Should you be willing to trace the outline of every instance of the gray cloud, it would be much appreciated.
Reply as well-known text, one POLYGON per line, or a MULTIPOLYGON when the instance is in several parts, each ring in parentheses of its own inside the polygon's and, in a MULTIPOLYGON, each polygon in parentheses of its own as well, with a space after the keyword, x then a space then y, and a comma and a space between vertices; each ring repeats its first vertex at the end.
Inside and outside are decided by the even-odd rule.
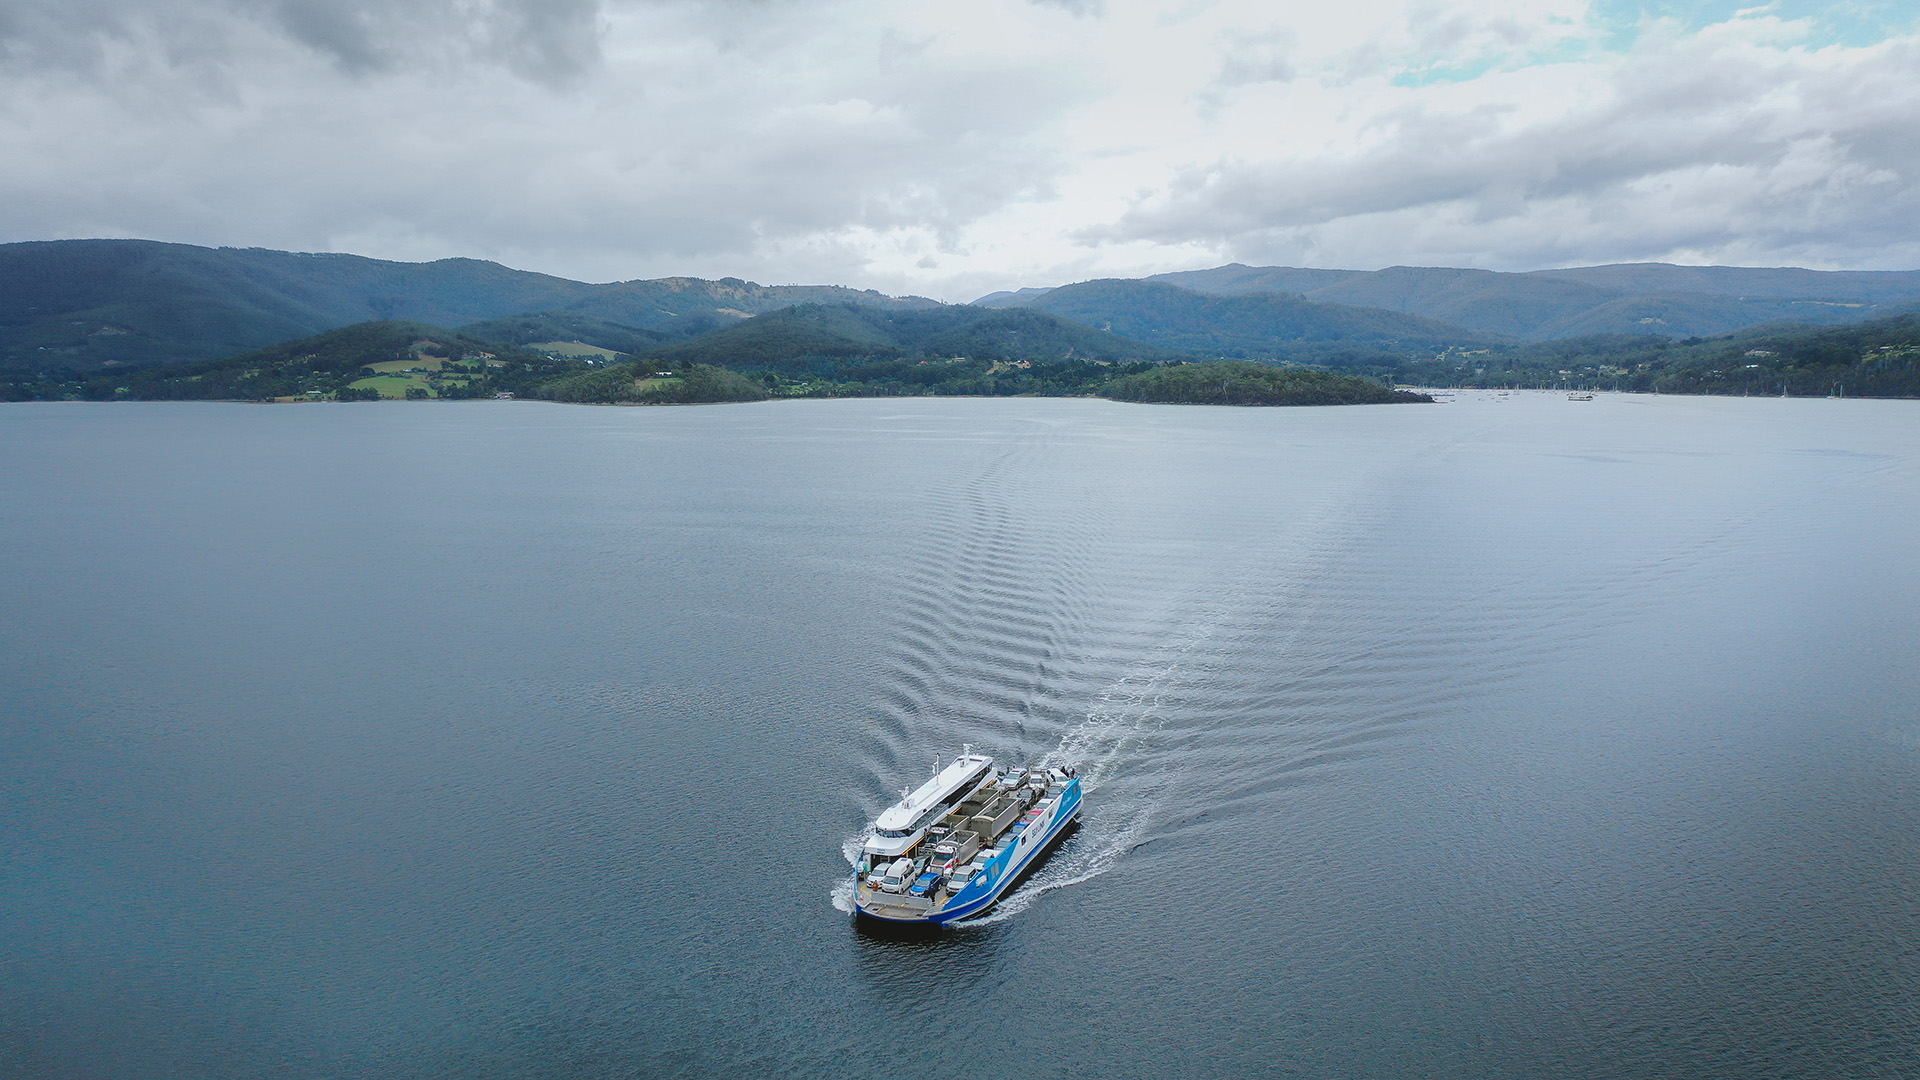
POLYGON ((1030 0, 1035 6, 1056 8, 1080 17, 1097 17, 1106 13, 1105 0, 1030 0))
MULTIPOLYGON (((1056 72, 981 56, 938 57, 876 30, 820 27, 818 9, 794 4, 755 9, 687 4, 653 7, 621 40, 619 66, 604 64, 560 93, 536 92, 474 65, 411 62, 395 24, 342 9, 322 18, 299 6, 273 8, 273 23, 230 14, 218 62, 131 64, 112 54, 156 47, 136 19, 96 33, 110 78, 13 73, 14 105, 0 97, 0 140, 17 152, 0 169, 0 237, 109 235, 365 253, 402 258, 472 255, 596 279, 687 273, 862 278, 872 254, 858 239, 906 231, 927 247, 908 261, 958 246, 967 224, 1019 197, 1039 197, 1066 163, 1046 128, 1078 92, 1056 72), (221 73, 210 89, 202 69, 221 73)), ((496 3, 460 48, 510 66, 574 62, 581 16, 545 29, 514 23, 513 9, 496 3)), ((427 4, 405 17, 432 21, 454 8, 427 4)))
POLYGON ((61 68, 103 75, 131 60, 174 67, 233 66, 261 32, 306 46, 351 73, 385 72, 408 65, 480 62, 502 65, 529 80, 565 82, 600 61, 600 0, 6 0, 0 7, 0 61, 7 69, 61 68))
POLYGON ((1866 66, 1827 69, 1784 54, 1769 62, 1693 48, 1651 55, 1619 72, 1611 99, 1543 123, 1515 124, 1505 106, 1446 113, 1416 104, 1377 118, 1367 140, 1375 149, 1341 160, 1289 157, 1277 146, 1261 159, 1224 159, 1185 172, 1168 188, 1145 198, 1112 227, 1088 231, 1089 242, 1206 240, 1241 257, 1266 251, 1308 248, 1337 235, 1349 243, 1371 228, 1403 246, 1421 236, 1440 245, 1434 253, 1468 263, 1593 258, 1596 243, 1628 258, 1681 250, 1728 251, 1746 245, 1801 251, 1824 244, 1832 258, 1863 242, 1868 248, 1920 243, 1914 180, 1920 177, 1920 140, 1912 126, 1920 95, 1909 74, 1920 54, 1909 44, 1887 47, 1866 66), (1490 245, 1502 222, 1533 229, 1531 243, 1490 245))
POLYGON ((1289 56, 1293 46, 1293 36, 1289 31, 1270 31, 1236 35, 1221 43, 1221 68, 1215 84, 1224 88, 1233 88, 1267 82, 1283 82, 1293 79, 1298 72, 1289 56))
MULTIPOLYGON (((1770 46, 1730 50, 1682 36, 1636 53, 1594 101, 1447 106, 1479 94, 1384 90, 1386 68, 1351 87, 1328 88, 1374 40, 1335 54, 1303 24, 1278 32, 1176 22, 1202 5, 1068 20, 1017 2, 969 13, 840 0, 59 0, 0 1, 0 240, 113 235, 421 259, 464 254, 586 279, 735 274, 773 281, 825 280, 967 298, 1031 273, 1040 282, 1191 266, 1199 260, 1373 265, 1421 261, 1509 268, 1656 256, 1853 265, 1920 262, 1919 148, 1910 123, 1920 104, 1912 43, 1835 55, 1770 46), (1278 102, 1351 110, 1337 121, 1278 102), (1166 65, 1139 63, 1165 47, 1166 65)), ((1405 25, 1418 48, 1502 49, 1528 30, 1463 22, 1438 9, 1405 25)))

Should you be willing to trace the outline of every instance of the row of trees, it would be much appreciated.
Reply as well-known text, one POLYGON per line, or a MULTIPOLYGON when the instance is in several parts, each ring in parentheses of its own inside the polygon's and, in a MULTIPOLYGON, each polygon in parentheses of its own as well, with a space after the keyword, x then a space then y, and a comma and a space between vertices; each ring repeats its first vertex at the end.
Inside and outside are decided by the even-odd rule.
POLYGON ((1112 379, 1100 388, 1100 395, 1125 401, 1230 405, 1324 405, 1432 402, 1428 395, 1395 390, 1369 378, 1302 368, 1293 368, 1234 361, 1169 365, 1112 379))
POLYGON ((654 377, 649 365, 626 363, 607 368, 574 373, 551 379, 530 389, 530 396, 549 400, 578 403, 634 403, 667 404, 754 401, 770 396, 761 384, 729 369, 705 365, 691 365, 669 377, 654 377))

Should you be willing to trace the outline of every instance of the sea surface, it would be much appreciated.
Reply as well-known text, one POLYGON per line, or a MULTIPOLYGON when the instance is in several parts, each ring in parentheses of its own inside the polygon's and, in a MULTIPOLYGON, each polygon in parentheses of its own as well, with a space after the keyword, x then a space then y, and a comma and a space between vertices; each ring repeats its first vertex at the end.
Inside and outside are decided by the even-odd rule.
POLYGON ((1909 1078, 1920 1074, 1920 402, 1461 393, 1438 405, 1238 410, 1066 400, 855 400, 677 408, 595 408, 526 402, 368 405, 78 404, 0 405, 0 1077, 123 1078, 706 1077, 1909 1078), (1084 824, 1022 888, 983 922, 919 940, 867 932, 847 912, 848 859, 873 815, 969 743, 1008 762, 1078 762, 1088 790, 1084 824))

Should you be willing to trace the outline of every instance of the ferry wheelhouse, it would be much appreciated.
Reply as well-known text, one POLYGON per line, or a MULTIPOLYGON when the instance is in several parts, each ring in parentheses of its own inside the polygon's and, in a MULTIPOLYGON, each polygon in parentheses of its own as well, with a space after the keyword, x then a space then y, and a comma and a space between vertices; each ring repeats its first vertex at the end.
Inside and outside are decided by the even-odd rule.
POLYGON ((982 914, 994 904, 1079 815, 1082 787, 1073 767, 998 770, 989 756, 967 752, 879 816, 855 866, 854 899, 858 915, 888 922, 941 924, 982 914))

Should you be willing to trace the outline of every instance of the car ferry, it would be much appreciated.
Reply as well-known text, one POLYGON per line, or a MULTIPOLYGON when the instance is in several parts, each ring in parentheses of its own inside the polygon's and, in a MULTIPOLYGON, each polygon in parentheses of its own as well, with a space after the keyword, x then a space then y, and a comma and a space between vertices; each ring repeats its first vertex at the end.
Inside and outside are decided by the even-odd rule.
POLYGON ((1076 768, 1068 767, 999 770, 989 756, 968 751, 879 816, 855 866, 854 901, 858 915, 893 923, 943 924, 983 914, 998 901, 1080 813, 1082 792, 1076 768))

